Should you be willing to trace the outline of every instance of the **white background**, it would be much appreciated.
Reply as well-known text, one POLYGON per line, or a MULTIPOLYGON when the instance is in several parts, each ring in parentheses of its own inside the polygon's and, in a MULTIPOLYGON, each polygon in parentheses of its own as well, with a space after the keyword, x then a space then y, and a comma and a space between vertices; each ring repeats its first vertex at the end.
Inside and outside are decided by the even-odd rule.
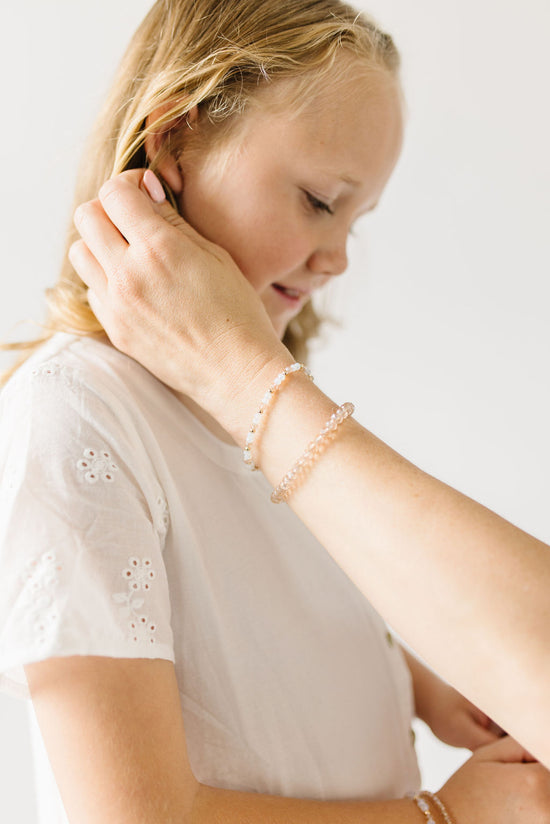
MULTIPOLYGON (((354 400, 359 420, 421 467, 482 502, 541 539, 550 542, 550 517, 548 513, 550 392, 548 386, 549 306, 550 128, 548 101, 550 7, 546 0, 502 1, 482 0, 368 0, 364 4, 394 36, 402 52, 409 119, 405 151, 377 214, 363 221, 350 247, 351 270, 329 288, 330 309, 346 326, 329 334, 329 345, 315 353, 313 368, 318 384, 337 401, 354 400)), ((1 6, 0 19, 3 41, 0 57, 3 116, 1 135, 1 216, 3 261, 0 309, 0 337, 6 338, 18 318, 41 318, 43 289, 55 281, 69 215, 76 165, 84 139, 127 40, 150 4, 147 0, 96 0, 90 4, 67 0, 26 0, 1 6)), ((0 819, 15 824, 34 824, 30 754, 23 706, 0 695, 0 819)), ((420 724, 418 748, 426 786, 435 790, 468 754, 439 745, 420 724)), ((430 598, 430 593, 419 586, 418 598, 430 598)))

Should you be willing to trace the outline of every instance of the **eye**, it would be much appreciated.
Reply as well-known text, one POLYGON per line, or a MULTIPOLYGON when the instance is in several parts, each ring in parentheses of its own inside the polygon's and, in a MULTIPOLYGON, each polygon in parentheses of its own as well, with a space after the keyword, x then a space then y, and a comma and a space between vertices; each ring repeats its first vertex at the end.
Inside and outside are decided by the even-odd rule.
POLYGON ((334 213, 330 206, 324 202, 320 200, 312 194, 306 190, 303 190, 309 205, 312 209, 317 212, 325 212, 331 215, 335 214, 334 213))

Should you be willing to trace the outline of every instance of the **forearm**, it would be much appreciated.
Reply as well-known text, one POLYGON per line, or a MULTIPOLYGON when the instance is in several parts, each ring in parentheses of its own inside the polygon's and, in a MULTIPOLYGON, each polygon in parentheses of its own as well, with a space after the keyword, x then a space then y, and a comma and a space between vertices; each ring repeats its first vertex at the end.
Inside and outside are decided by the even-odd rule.
MULTIPOLYGON (((303 483, 291 496, 288 503, 359 588, 411 646, 438 672, 536 754, 545 764, 550 765, 550 745, 546 732, 550 727, 550 554, 547 546, 475 502, 416 468, 352 419, 343 422, 338 435, 308 473, 303 483), (518 714, 517 707, 529 705, 530 713, 518 714)), ((275 486, 310 441, 317 435, 334 409, 334 403, 302 375, 293 375, 272 405, 265 425, 259 433, 256 451, 264 474, 275 486)), ((233 420, 250 421, 259 398, 284 362, 268 364, 248 386, 232 409, 233 420)), ((243 444, 245 434, 234 425, 234 436, 243 444)))
POLYGON ((413 801, 407 799, 377 802, 361 801, 321 801, 291 798, 219 789, 203 785, 199 785, 188 824, 279 824, 370 824, 420 824, 422 820, 421 814, 413 801))

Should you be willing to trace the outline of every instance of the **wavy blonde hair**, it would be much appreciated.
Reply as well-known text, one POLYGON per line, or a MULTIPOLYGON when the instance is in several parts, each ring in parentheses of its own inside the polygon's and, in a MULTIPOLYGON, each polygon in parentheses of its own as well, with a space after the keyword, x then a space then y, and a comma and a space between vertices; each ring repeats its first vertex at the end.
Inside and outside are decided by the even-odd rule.
MULTIPOLYGON (((356 58, 370 70, 383 70, 397 75, 400 57, 391 38, 370 19, 340 0, 157 0, 137 30, 122 61, 113 86, 93 130, 77 182, 74 207, 95 197, 103 181, 125 170, 149 166, 156 169, 166 151, 174 151, 174 143, 162 146, 155 158, 146 157, 145 138, 169 131, 176 135, 175 124, 184 125, 189 112, 196 107, 215 140, 227 134, 262 86, 281 78, 303 78, 311 96, 311 84, 322 84, 330 75, 336 58, 343 53, 356 58)), ((88 305, 85 287, 68 259, 68 248, 79 236, 71 223, 59 281, 46 294, 48 313, 40 339, 2 345, 3 349, 20 350, 24 353, 16 365, 2 376, 3 383, 35 349, 59 330, 89 336, 104 331, 88 305)), ((308 342, 318 334, 322 321, 309 301, 288 326, 283 342, 298 360, 307 361, 308 342)))

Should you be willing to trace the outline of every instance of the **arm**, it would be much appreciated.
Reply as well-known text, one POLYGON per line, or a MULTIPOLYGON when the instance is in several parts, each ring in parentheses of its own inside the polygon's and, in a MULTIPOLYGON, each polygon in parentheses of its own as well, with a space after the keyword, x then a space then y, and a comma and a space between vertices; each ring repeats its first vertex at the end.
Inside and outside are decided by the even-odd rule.
POLYGON ((452 746, 475 750, 498 739, 504 733, 491 720, 488 716, 424 665, 406 649, 402 649, 412 678, 416 715, 429 726, 433 733, 442 741, 452 746))
MULTIPOLYGON (((35 709, 53 771, 71 824, 229 824, 382 824, 420 824, 422 818, 413 801, 407 799, 390 801, 320 801, 273 796, 213 788, 196 782, 188 759, 178 689, 173 664, 164 660, 124 659, 78 656, 48 659, 25 667, 35 709)), ((473 757, 443 788, 442 793, 458 824, 513 824, 520 808, 524 824, 536 824, 550 803, 550 782, 547 771, 536 764, 502 763, 519 761, 525 753, 510 738, 497 750, 473 757)))
MULTIPOLYGON (((291 497, 290 506, 366 596, 405 639, 436 670, 550 766, 550 743, 546 732, 550 727, 550 554, 547 546, 482 506, 415 467, 354 420, 346 420, 337 437, 291 497)), ((276 336, 258 298, 226 253, 203 239, 161 202, 156 208, 138 188, 140 172, 132 172, 106 184, 100 198, 77 212, 77 222, 85 241, 73 246, 72 261, 87 284, 93 286, 92 307, 116 346, 136 358, 161 379, 197 400, 241 445, 260 400, 276 375, 294 360, 276 336)), ((310 441, 321 430, 336 404, 300 373, 289 380, 273 406, 258 445, 261 470, 276 485, 310 441)))
MULTIPOLYGON (((435 669, 549 766, 550 746, 547 732, 550 727, 550 555, 548 547, 477 503, 418 469, 350 418, 335 440, 308 474, 302 486, 289 499, 290 506, 379 611, 435 669), (529 713, 520 712, 525 705, 531 708, 529 713)), ((271 413, 260 447, 262 469, 273 484, 277 484, 307 443, 320 431, 335 405, 318 388, 299 376, 280 395, 271 413)), ((255 387, 270 385, 264 378, 242 392, 251 399, 248 408, 242 403, 243 420, 248 420, 255 387)))
POLYGON ((218 789, 198 783, 194 777, 188 760, 177 684, 173 665, 166 660, 120 659, 79 656, 51 659, 25 667, 37 716, 57 783, 71 824, 179 824, 241 824, 245 821, 255 824, 337 824, 419 824, 420 816, 411 800, 368 803, 364 801, 328 802, 280 797, 218 789))

